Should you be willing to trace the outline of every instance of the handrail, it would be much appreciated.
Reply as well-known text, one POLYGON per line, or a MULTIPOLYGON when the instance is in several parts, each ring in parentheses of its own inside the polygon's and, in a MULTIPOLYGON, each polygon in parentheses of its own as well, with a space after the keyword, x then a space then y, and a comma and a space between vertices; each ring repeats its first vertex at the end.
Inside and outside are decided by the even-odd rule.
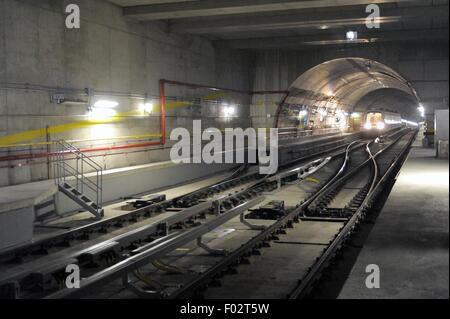
POLYGON ((337 133, 342 131, 338 128, 330 128, 314 129, 304 130, 306 129, 301 129, 297 127, 286 127, 282 128, 278 128, 279 132, 278 134, 280 138, 295 138, 307 136, 320 135, 331 133, 337 133))
POLYGON ((64 140, 60 140, 55 143, 56 149, 54 153, 55 160, 54 163, 54 175, 55 183, 62 187, 67 184, 74 188, 79 194, 84 194, 85 189, 91 190, 94 194, 95 203, 100 210, 103 202, 102 194, 103 192, 103 171, 102 167, 79 149, 73 145, 64 140), (88 173, 92 173, 93 177, 85 175, 88 173), (71 154, 70 158, 66 157, 71 154))

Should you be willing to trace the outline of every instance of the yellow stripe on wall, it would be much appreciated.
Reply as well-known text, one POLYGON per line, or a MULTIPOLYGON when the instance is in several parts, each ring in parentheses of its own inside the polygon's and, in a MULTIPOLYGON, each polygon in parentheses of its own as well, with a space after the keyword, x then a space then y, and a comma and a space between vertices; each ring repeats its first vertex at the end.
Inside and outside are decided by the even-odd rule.
MULTIPOLYGON (((31 130, 4 136, 0 136, 0 146, 2 147, 13 146, 18 143, 26 141, 31 141, 35 139, 41 138, 49 134, 51 135, 88 127, 100 124, 107 124, 121 121, 130 116, 142 116, 141 111, 137 110, 123 113, 110 117, 105 117, 104 119, 86 120, 53 126, 49 126, 48 128, 42 128, 35 130, 31 130)), ((165 106, 166 110, 175 109, 175 108, 191 106, 194 103, 187 101, 175 101, 173 102, 167 102, 165 106)), ((215 92, 203 97, 204 100, 213 100, 225 96, 226 94, 222 92, 215 92)), ((155 107, 160 111, 160 105, 155 107)))

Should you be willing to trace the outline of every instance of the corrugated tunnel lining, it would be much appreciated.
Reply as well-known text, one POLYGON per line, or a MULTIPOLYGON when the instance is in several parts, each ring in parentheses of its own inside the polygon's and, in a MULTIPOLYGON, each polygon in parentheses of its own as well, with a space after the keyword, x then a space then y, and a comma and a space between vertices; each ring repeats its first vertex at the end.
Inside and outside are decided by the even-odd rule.
MULTIPOLYGON (((325 108, 329 109, 336 108, 347 112, 360 111, 376 108, 397 111, 406 119, 415 120, 419 99, 416 92, 402 76, 387 66, 378 62, 361 58, 342 58, 325 62, 310 69, 301 75, 292 85, 289 90, 289 94, 279 111, 281 118, 289 109, 312 108, 325 108)), ((291 124, 280 121, 279 127, 288 126, 291 124)))

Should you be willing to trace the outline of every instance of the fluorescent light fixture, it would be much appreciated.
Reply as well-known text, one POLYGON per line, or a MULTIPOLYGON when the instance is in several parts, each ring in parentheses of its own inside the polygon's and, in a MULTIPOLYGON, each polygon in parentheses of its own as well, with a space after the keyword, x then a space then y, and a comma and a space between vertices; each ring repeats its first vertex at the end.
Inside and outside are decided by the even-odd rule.
POLYGON ((354 112, 351 114, 351 118, 359 118, 360 117, 360 113, 354 112))
POLYGON ((115 116, 117 114, 116 111, 110 108, 93 108, 89 113, 88 115, 90 120, 106 120, 110 118, 115 116))
POLYGON ((346 36, 347 40, 352 41, 357 40, 358 36, 357 32, 355 31, 348 31, 346 34, 346 36))
POLYGON ((321 25, 319 28, 319 29, 324 30, 328 29, 330 27, 327 25, 321 25))
POLYGON ((151 114, 153 110, 153 103, 151 102, 145 102, 141 104, 141 109, 144 114, 151 114))
POLYGON ((109 100, 97 100, 93 106, 95 108, 114 108, 118 106, 119 104, 118 102, 109 100))
POLYGON ((225 115, 226 116, 228 117, 234 115, 235 113, 235 107, 231 106, 228 106, 224 107, 223 111, 225 115))

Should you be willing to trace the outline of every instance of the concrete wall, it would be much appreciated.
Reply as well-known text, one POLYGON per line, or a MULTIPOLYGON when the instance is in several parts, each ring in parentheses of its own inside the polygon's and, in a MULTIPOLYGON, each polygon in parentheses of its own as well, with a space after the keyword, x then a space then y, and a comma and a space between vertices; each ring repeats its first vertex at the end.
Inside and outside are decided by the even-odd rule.
MULTIPOLYGON (((285 90, 294 82, 296 78, 309 69, 328 60, 345 57, 361 57, 371 59, 383 63, 397 71, 409 81, 416 90, 423 101, 427 113, 433 114, 435 109, 448 109, 449 102, 449 85, 448 70, 449 66, 448 49, 448 43, 417 43, 411 44, 390 44, 382 43, 374 45, 346 47, 345 48, 327 47, 301 51, 268 50, 255 53, 255 60, 254 90, 285 90)), ((260 127, 274 122, 267 120, 267 112, 274 114, 277 107, 277 100, 275 96, 267 96, 265 97, 254 97, 251 110, 253 124, 260 127)))
MULTIPOLYGON (((159 91, 158 82, 160 78, 240 89, 249 89, 248 55, 239 52, 215 49, 210 41, 199 37, 179 36, 167 33, 165 23, 142 24, 123 18, 121 8, 102 0, 77 0, 81 10, 81 29, 71 30, 65 28, 65 7, 71 1, 55 0, 0 0, 0 145, 4 137, 23 132, 35 134, 32 130, 41 130, 47 126, 52 127, 63 124, 78 123, 75 129, 65 126, 58 132, 51 135, 49 139, 90 140, 78 143, 78 147, 105 146, 127 143, 135 143, 148 138, 113 140, 108 139, 113 136, 133 136, 159 133, 159 91), (50 95, 57 87, 71 89, 70 99, 88 99, 81 91, 85 88, 90 88, 97 92, 96 98, 113 99, 121 103, 116 111, 121 116, 119 120, 96 125, 84 125, 78 122, 89 119, 86 105, 58 105, 50 102, 50 95), (146 93, 155 105, 153 113, 148 116, 135 116, 146 93), (25 89, 27 83, 34 85, 31 89, 25 89)), ((210 98, 215 101, 199 101, 200 97, 206 96, 212 92, 169 86, 167 90, 168 102, 172 107, 167 110, 167 134, 176 126, 191 126, 192 118, 208 117, 207 125, 222 126, 246 126, 250 125, 248 109, 249 96, 229 95, 210 98), (217 99, 242 106, 232 118, 223 119, 221 113, 222 106, 215 103, 217 99), (176 103, 187 99, 189 103, 176 103)), ((48 178, 46 158, 22 161, 0 161, 0 186, 23 183, 48 178)), ((91 154, 100 156, 94 158, 106 169, 148 163, 168 159, 168 144, 165 149, 158 147, 122 151, 91 154)), ((29 154, 28 147, 0 149, 0 157, 15 154, 29 154)), ((46 140, 45 132, 33 138, 23 138, 16 143, 40 142, 46 140)), ((33 152, 46 151, 46 146, 33 147, 33 152)))
POLYGON ((437 154, 438 154, 439 150, 439 142, 446 143, 443 141, 447 141, 447 154, 448 152, 449 128, 449 110, 436 110, 435 121, 435 146, 437 154))

